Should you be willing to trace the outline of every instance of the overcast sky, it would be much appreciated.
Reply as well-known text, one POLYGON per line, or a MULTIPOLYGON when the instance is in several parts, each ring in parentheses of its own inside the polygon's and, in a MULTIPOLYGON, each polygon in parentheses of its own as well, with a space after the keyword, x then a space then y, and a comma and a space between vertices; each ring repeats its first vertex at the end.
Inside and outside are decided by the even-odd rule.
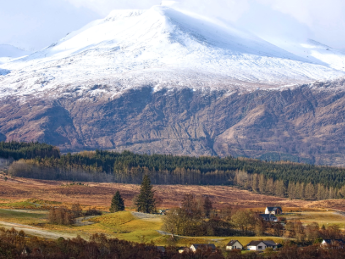
MULTIPOLYGON (((339 0, 180 0, 176 7, 193 11, 208 16, 217 18, 248 30, 265 39, 282 38, 299 40, 310 38, 340 49, 345 49, 345 0, 339 0)), ((112 9, 119 9, 148 8, 161 2, 161 0, 0 0, 0 44, 11 44, 23 48, 35 50, 45 47, 56 41, 72 31, 78 29, 93 20, 105 17, 112 9)))

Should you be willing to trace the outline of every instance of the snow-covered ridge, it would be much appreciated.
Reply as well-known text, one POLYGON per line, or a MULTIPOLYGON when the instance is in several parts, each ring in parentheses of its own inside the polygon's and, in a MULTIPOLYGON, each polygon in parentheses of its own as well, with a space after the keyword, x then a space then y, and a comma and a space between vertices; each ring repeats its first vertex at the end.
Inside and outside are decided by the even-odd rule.
POLYGON ((277 45, 282 48, 313 63, 323 65, 338 70, 345 71, 345 51, 335 49, 331 47, 311 39, 303 42, 275 41, 272 41, 277 45))
POLYGON ((14 95, 39 95, 62 96, 73 91, 77 96, 108 95, 113 96, 127 89, 144 85, 151 85, 156 88, 165 87, 219 88, 231 90, 235 87, 250 88, 266 88, 324 80, 330 80, 345 76, 345 72, 332 68, 324 62, 318 62, 285 50, 250 34, 195 14, 186 13, 166 6, 155 6, 148 10, 119 10, 111 12, 105 19, 94 21, 78 31, 74 32, 47 48, 23 58, 3 64, 1 68, 11 70, 10 74, 0 77, 1 89, 0 96, 14 95), (105 86, 101 90, 94 87, 101 84, 105 86))
POLYGON ((0 44, 0 58, 6 57, 9 58, 15 58, 24 56, 28 54, 28 51, 21 49, 18 48, 14 46, 7 44, 0 44))

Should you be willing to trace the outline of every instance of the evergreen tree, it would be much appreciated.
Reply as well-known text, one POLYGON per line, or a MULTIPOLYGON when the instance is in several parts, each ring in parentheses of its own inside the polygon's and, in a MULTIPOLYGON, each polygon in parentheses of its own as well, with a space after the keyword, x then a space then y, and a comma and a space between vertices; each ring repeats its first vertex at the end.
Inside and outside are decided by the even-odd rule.
POLYGON ((154 196, 154 192, 152 189, 151 183, 150 179, 148 175, 145 175, 142 182, 139 196, 137 197, 135 205, 137 206, 138 213, 139 212, 150 213, 154 213, 156 210, 156 202, 154 196))
POLYGON ((213 207, 212 202, 209 198, 208 196, 207 196, 204 201, 203 207, 204 209, 204 213, 206 218, 209 218, 210 216, 211 211, 213 207))
POLYGON ((113 197, 111 204, 110 212, 114 212, 121 211, 125 210, 124 200, 122 198, 119 191, 117 191, 115 195, 113 197))

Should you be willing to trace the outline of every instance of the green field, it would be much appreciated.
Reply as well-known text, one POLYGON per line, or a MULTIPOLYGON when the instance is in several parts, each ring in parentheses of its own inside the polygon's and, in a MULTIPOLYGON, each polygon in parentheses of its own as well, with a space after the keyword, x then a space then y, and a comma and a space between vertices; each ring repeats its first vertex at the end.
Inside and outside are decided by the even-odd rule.
POLYGON ((32 211, 18 210, 14 210, 0 209, 0 219, 1 221, 18 223, 21 224, 26 224, 31 225, 43 223, 47 222, 47 211, 32 211))
POLYGON ((224 246, 232 239, 237 239, 243 244, 247 244, 252 240, 271 239, 277 242, 282 242, 283 238, 257 237, 184 237, 178 236, 173 243, 170 240, 170 235, 163 235, 158 232, 162 226, 162 216, 154 216, 151 218, 138 218, 128 211, 113 213, 109 213, 95 217, 91 221, 95 224, 83 226, 65 226, 49 224, 47 221, 47 211, 40 211, 8 210, 0 209, 0 221, 4 221, 13 223, 24 224, 30 226, 39 227, 47 231, 74 236, 79 235, 86 238, 95 233, 102 233, 109 237, 117 238, 130 241, 148 243, 153 242, 157 245, 164 245, 173 244, 177 246, 189 246, 194 243, 213 243, 219 246, 224 246))
MULTIPOLYGON (((103 233, 108 237, 117 238, 130 241, 148 243, 153 242, 157 245, 164 245, 189 246, 194 243, 212 243, 218 246, 224 246, 232 239, 239 240, 244 246, 253 240, 272 240, 277 243, 281 243, 286 239, 274 237, 245 237, 241 236, 227 237, 188 237, 178 236, 172 241, 170 235, 163 235, 158 232, 162 227, 163 223, 162 220, 163 216, 155 215, 135 214, 134 212, 126 211, 114 213, 106 213, 101 216, 94 217, 86 221, 94 223, 92 225, 76 226, 65 226, 50 224, 47 220, 47 211, 29 210, 16 210, 0 209, 0 217, 1 225, 6 226, 6 222, 21 224, 38 228, 52 233, 55 235, 60 235, 70 237, 80 236, 87 239, 93 234, 98 233, 103 233)), ((307 212, 289 213, 284 215, 288 220, 299 219, 305 224, 313 222, 317 222, 321 225, 338 224, 343 228, 345 225, 345 217, 335 212, 329 211, 313 212, 307 212)))
POLYGON ((312 211, 314 212, 306 212, 288 213, 283 215, 287 220, 291 220, 296 219, 300 220, 303 224, 309 224, 313 222, 317 222, 318 223, 320 227, 324 224, 326 228, 329 225, 336 224, 340 226, 340 228, 345 228, 345 218, 343 215, 336 213, 338 212, 330 211, 316 212, 312 211))

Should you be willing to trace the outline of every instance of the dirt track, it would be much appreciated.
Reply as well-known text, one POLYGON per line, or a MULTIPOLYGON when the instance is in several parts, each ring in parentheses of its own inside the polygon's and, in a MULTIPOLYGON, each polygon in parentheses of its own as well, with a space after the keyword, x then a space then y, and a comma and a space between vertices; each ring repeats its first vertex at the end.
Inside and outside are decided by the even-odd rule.
POLYGON ((30 235, 38 236, 50 239, 56 239, 60 237, 69 238, 73 238, 77 236, 77 235, 63 233, 53 232, 55 231, 50 231, 27 225, 18 224, 16 223, 12 223, 8 222, 0 221, 0 225, 4 227, 9 229, 13 227, 14 228, 18 231, 22 230, 26 233, 30 235))

